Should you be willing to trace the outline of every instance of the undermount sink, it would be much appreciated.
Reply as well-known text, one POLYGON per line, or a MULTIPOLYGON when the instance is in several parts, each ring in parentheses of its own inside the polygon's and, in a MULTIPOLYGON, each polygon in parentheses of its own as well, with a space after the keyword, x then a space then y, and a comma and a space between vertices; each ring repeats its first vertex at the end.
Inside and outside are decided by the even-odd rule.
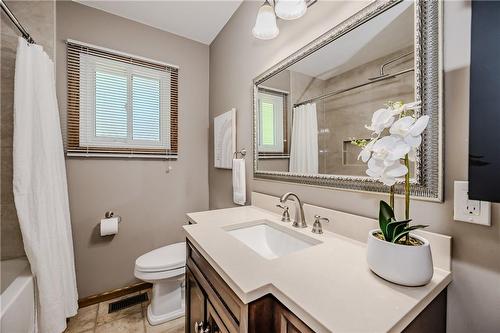
POLYGON ((322 242, 313 238, 266 220, 261 220, 229 227, 225 229, 228 233, 253 250, 266 259, 274 259, 315 245, 322 242))

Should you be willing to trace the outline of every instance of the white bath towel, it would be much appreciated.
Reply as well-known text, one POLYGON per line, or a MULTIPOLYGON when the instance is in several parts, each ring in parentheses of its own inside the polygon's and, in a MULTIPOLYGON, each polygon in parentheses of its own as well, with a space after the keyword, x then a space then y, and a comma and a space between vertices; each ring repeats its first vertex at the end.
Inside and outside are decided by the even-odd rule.
POLYGON ((16 58, 14 104, 13 175, 14 198, 22 234, 25 251, 30 263, 32 272, 36 280, 37 320, 38 333, 61 333, 66 328, 66 318, 75 315, 78 307, 73 248, 65 164, 59 114, 55 89, 54 64, 39 45, 29 45, 23 38, 19 38, 16 58))
POLYGON ((245 159, 233 159, 232 168, 233 195, 233 200, 235 204, 241 205, 245 205, 246 201, 246 190, 245 167, 245 159))

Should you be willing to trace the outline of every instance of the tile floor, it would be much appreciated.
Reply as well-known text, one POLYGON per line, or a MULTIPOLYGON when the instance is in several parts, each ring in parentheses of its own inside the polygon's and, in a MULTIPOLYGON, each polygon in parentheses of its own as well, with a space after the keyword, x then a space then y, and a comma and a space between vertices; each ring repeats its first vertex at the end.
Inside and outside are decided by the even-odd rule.
POLYGON ((68 326, 64 333, 160 333, 184 333, 184 317, 156 326, 151 326, 146 319, 146 313, 149 300, 145 302, 108 314, 108 307, 109 303, 141 293, 148 292, 148 299, 150 299, 150 290, 140 292, 131 294, 118 298, 103 302, 79 309, 78 314, 70 319, 68 326))

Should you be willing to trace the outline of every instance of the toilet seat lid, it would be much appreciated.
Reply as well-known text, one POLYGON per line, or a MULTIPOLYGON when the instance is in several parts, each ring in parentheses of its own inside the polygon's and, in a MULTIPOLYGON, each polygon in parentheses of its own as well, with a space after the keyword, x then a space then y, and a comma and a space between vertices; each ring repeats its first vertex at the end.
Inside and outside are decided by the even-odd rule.
POLYGON ((136 270, 144 272, 156 272, 177 269, 185 266, 186 256, 186 246, 185 242, 180 242, 153 250, 137 258, 135 264, 136 270))

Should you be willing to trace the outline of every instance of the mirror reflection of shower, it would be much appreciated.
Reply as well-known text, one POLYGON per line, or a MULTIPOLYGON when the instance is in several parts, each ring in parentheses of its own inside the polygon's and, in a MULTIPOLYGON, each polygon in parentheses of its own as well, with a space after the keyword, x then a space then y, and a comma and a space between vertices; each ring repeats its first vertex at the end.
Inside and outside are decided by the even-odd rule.
POLYGON ((359 148, 351 144, 352 139, 370 138, 370 133, 363 125, 371 123, 371 117, 374 111, 383 107, 387 101, 398 101, 409 102, 415 100, 414 43, 414 4, 410 0, 400 3, 282 71, 259 85, 258 126, 259 138, 257 168, 261 171, 277 171, 304 174, 325 174, 365 176, 366 166, 358 160, 359 148), (262 139, 265 133, 268 138, 273 138, 275 145, 264 147, 262 139), (276 96, 270 103, 265 94, 276 96), (312 121, 311 114, 315 114, 316 121, 312 121), (305 110, 311 110, 309 116, 305 110), (311 136, 311 130, 317 134, 311 136))

